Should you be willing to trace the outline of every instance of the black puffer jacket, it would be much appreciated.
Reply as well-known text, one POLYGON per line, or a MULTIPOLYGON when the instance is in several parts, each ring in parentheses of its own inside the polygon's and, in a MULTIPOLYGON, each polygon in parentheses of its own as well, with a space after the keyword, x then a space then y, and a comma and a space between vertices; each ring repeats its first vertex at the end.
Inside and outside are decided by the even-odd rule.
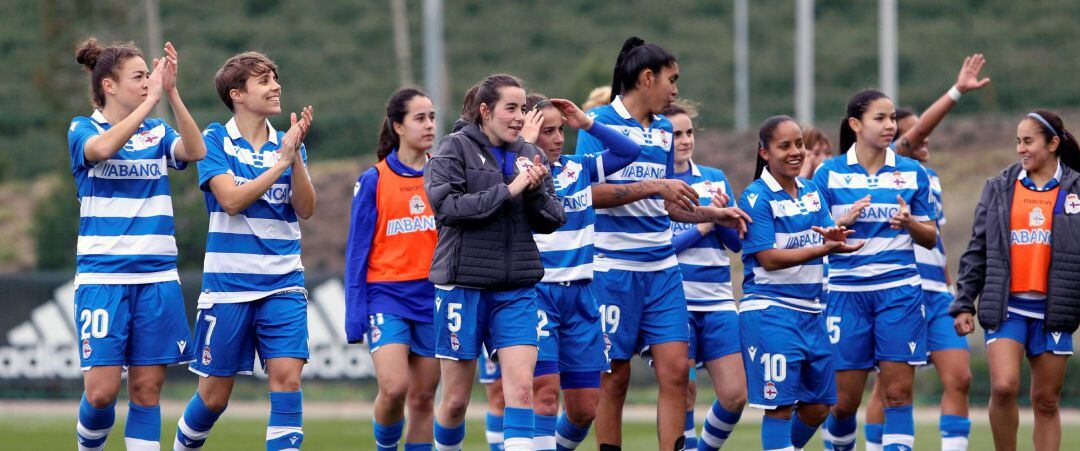
MULTIPOLYGON (((962 312, 976 313, 975 299, 979 297, 978 318, 983 328, 989 330, 997 329, 1006 317, 1011 281, 1010 242, 1010 216, 1014 187, 1021 168, 1018 163, 1009 167, 1000 175, 987 180, 975 211, 972 237, 967 250, 960 259, 957 295, 949 310, 950 315, 955 316, 962 312)), ((1080 199, 1080 174, 1062 164, 1061 190, 1052 220, 1051 242, 1052 247, 1045 315, 1045 327, 1048 331, 1073 333, 1080 324, 1080 199)))
MULTIPOLYGON (((516 197, 510 197, 508 185, 518 173, 518 165, 514 163, 514 175, 504 176, 490 142, 476 125, 466 124, 442 139, 428 162, 424 172, 424 185, 436 216, 439 237, 429 277, 433 283, 488 289, 506 289, 537 284, 545 273, 532 233, 550 233, 562 226, 566 217, 549 175, 541 186, 516 197)), ((530 163, 537 154, 546 163, 544 154, 534 146, 520 139, 505 146, 508 159, 526 158, 530 163)))

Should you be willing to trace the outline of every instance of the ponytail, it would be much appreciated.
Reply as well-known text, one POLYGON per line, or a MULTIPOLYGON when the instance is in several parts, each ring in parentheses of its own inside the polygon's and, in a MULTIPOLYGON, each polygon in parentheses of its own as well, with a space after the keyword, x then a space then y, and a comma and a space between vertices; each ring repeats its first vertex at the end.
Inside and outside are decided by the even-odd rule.
POLYGON ((763 122, 759 129, 759 134, 758 149, 755 150, 756 160, 756 167, 754 175, 755 180, 761 177, 762 173, 768 166, 768 162, 761 155, 760 149, 768 149, 769 143, 773 140, 775 132, 779 125, 788 121, 795 122, 791 117, 784 115, 771 116, 763 122))
POLYGON ((877 90, 872 89, 868 89, 857 92, 850 100, 847 105, 846 114, 841 123, 840 130, 840 134, 839 153, 846 153, 857 140, 857 135, 850 126, 849 119, 854 118, 860 120, 872 102, 881 98, 888 98, 885 94, 877 90))
POLYGON ((1080 147, 1074 135, 1066 129, 1063 120, 1057 113, 1047 110, 1038 109, 1028 114, 1026 120, 1031 120, 1037 124, 1042 135, 1048 144, 1055 137, 1059 138, 1059 145, 1056 153, 1060 162, 1075 171, 1080 171, 1080 147))
POLYGON ((609 102, 613 100, 618 96, 632 90, 636 85, 638 77, 643 70, 650 69, 658 74, 664 67, 669 67, 677 62, 675 56, 658 45, 646 42, 639 37, 633 36, 625 40, 618 55, 614 68, 609 102))
POLYGON ((415 88, 401 88, 393 93, 386 104, 386 114, 378 137, 377 156, 379 161, 383 160, 396 148, 400 146, 400 137, 393 128, 393 124, 398 123, 403 123, 407 112, 407 103, 417 96, 426 97, 425 93, 415 88))

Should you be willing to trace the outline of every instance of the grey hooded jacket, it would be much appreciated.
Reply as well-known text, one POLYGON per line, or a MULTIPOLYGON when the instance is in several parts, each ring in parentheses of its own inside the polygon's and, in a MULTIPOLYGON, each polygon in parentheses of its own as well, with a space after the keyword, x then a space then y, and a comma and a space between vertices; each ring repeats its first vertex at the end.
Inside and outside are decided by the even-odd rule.
MULTIPOLYGON (((1021 170, 1020 163, 1016 163, 999 175, 987 180, 975 211, 972 238, 960 261, 956 298, 949 308, 949 314, 955 317, 961 312, 976 313, 975 299, 979 297, 978 318, 982 328, 989 330, 998 329, 1006 317, 1011 284, 1010 237, 1010 214, 1015 183, 1021 170)), ((1051 234, 1052 249, 1049 270, 1049 282, 1044 320, 1046 330, 1053 332, 1074 332, 1080 324, 1080 199, 1080 175, 1062 163, 1061 186, 1053 216, 1051 234)))
POLYGON ((524 158, 531 162, 537 154, 546 165, 546 159, 540 150, 520 139, 504 147, 513 167, 513 175, 504 175, 499 165, 500 161, 492 150, 493 146, 481 130, 473 124, 455 125, 455 131, 442 139, 428 162, 424 172, 424 185, 436 217, 439 236, 429 277, 433 283, 487 289, 507 289, 537 284, 545 273, 532 233, 554 233, 567 219, 556 193, 550 175, 539 188, 527 191, 516 197, 511 197, 507 186, 520 171, 515 159, 524 158))

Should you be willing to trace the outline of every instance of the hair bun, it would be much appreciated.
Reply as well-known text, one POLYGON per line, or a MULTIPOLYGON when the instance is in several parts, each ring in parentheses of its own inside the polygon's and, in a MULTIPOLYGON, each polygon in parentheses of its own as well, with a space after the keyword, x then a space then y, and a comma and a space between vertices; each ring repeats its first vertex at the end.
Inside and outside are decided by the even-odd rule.
POLYGON ((636 36, 631 36, 625 40, 622 48, 620 53, 623 53, 640 46, 645 44, 644 40, 636 36))
POLYGON ((91 37, 79 45, 76 50, 76 59, 78 63, 86 66, 88 70, 93 70, 97 62, 99 56, 102 52, 103 48, 99 46, 96 38, 91 37))

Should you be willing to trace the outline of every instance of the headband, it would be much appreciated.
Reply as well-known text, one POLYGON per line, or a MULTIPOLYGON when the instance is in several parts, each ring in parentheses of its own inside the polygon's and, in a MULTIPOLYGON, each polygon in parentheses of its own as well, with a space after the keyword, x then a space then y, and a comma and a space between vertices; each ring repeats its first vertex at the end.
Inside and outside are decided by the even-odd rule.
POLYGON ((1026 116, 1035 119, 1045 126, 1055 137, 1060 137, 1059 133, 1055 130, 1045 118, 1039 114, 1035 112, 1031 112, 1026 116))

